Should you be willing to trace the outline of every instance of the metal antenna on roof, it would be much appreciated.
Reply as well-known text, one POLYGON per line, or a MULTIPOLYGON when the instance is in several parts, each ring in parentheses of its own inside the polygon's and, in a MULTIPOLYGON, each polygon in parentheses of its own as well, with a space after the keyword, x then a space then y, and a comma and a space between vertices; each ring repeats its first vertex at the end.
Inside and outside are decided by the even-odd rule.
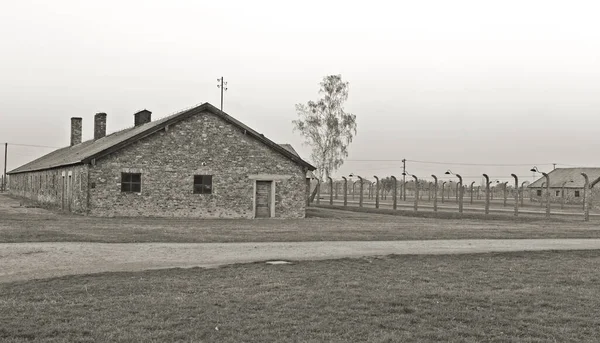
POLYGON ((227 87, 227 82, 224 82, 224 78, 222 77, 217 79, 217 82, 219 82, 219 84, 217 84, 217 88, 220 88, 221 92, 221 111, 223 111, 223 98, 224 90, 225 92, 228 88, 227 87))

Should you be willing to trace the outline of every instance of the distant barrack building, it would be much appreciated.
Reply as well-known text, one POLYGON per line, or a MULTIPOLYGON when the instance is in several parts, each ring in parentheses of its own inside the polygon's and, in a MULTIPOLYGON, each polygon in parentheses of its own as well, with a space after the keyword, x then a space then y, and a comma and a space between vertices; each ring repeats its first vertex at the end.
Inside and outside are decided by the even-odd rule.
POLYGON ((134 126, 106 136, 106 113, 97 113, 94 118, 94 139, 82 142, 82 118, 71 118, 71 145, 55 151, 9 172, 11 194, 70 212, 101 216, 158 216, 224 218, 245 218, 268 217, 293 218, 305 217, 306 201, 310 185, 307 175, 316 168, 302 159, 290 145, 275 143, 207 102, 198 106, 152 122, 151 111, 144 110, 134 114, 134 126))
MULTIPOLYGON (((564 201, 568 204, 582 204, 584 200, 584 192, 585 178, 581 175, 584 173, 588 175, 590 183, 600 177, 600 168, 556 168, 548 173, 550 180, 550 202, 559 202, 563 201, 563 190, 564 192, 564 201)), ((533 201, 546 200, 546 178, 543 176, 528 186, 533 201)), ((594 198, 597 198, 596 194, 598 190, 594 188, 594 198)))

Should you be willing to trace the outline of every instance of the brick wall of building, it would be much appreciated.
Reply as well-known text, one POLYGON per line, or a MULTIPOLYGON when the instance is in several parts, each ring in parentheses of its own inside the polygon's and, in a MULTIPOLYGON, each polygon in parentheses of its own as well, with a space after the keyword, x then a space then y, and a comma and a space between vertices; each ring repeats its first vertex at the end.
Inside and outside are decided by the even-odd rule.
POLYGON ((87 175, 88 168, 84 165, 66 167, 40 171, 15 174, 10 176, 10 194, 20 197, 23 197, 36 202, 43 206, 75 213, 85 213, 87 208, 88 174, 87 175))
MULTIPOLYGON (((565 188, 565 204, 583 204, 584 197, 583 199, 584 194, 583 189, 573 189, 565 188), (576 194, 577 190, 579 193, 577 197, 576 194)), ((541 189, 541 197, 538 193, 539 188, 530 189, 532 200, 536 202, 545 201, 546 197, 546 189, 541 189)), ((560 204, 562 200, 561 188, 550 188, 550 194, 551 196, 550 201, 553 203, 560 204)), ((592 206, 594 206, 594 202, 600 202, 600 188, 595 188, 591 190, 593 191, 592 199, 592 206)), ((589 190, 588 193, 589 196, 589 190)))
POLYGON ((168 216, 250 218, 254 217, 254 178, 275 178, 275 217, 290 218, 305 216, 305 172, 302 167, 249 136, 238 128, 209 113, 202 113, 188 118, 116 152, 97 160, 95 165, 90 167, 90 214, 101 216, 168 216), (141 193, 121 193, 121 172, 142 173, 141 193), (212 175, 213 190, 211 195, 193 193, 194 175, 212 175))

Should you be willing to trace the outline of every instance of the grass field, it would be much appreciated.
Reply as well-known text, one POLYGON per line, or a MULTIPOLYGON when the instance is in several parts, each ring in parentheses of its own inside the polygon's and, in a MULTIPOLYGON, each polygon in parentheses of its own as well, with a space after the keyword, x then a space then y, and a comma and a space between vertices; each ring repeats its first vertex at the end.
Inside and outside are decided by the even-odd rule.
POLYGON ((18 242, 126 242, 243 242, 369 240, 463 239, 476 238, 600 238, 600 226, 591 223, 522 218, 516 221, 509 217, 501 220, 426 218, 410 216, 397 216, 311 208, 308 212, 309 218, 288 220, 236 220, 218 219, 214 220, 155 218, 99 218, 70 215, 62 215, 41 211, 37 213, 9 213, 0 211, 0 243, 18 242))
MULTIPOLYGON (((600 227, 597 223, 554 219, 548 221, 541 218, 521 217, 515 220, 512 216, 490 215, 490 219, 482 219, 482 215, 466 215, 466 219, 456 219, 456 214, 439 213, 437 218, 432 218, 432 213, 409 213, 405 216, 365 213, 314 208, 308 210, 309 218, 288 220, 237 220, 219 219, 213 220, 165 218, 98 218, 73 215, 62 215, 39 209, 18 207, 18 201, 16 207, 0 206, 0 243, 23 242, 154 242, 239 242, 371 240, 465 239, 474 238, 600 238, 600 227)), ((0 196, 0 200, 6 202, 6 197, 0 196)))
POLYGON ((501 342, 596 342, 600 325, 598 287, 600 280, 600 251, 595 251, 431 256, 393 256, 371 259, 306 262, 274 266, 260 263, 211 269, 178 269, 132 273, 113 273, 4 284, 0 284, 0 340, 4 342, 59 342, 68 341, 159 342, 174 341, 197 342, 280 342, 284 341, 329 342, 367 341, 372 342, 410 341, 501 342))

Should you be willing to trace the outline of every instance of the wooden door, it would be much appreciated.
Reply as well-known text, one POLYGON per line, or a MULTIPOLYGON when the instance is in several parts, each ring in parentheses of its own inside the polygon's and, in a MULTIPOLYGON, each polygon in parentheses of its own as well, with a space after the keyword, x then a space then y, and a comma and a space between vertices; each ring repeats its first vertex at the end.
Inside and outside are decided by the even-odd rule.
POLYGON ((271 217, 271 181, 256 181, 256 201, 255 218, 267 218, 271 217))

